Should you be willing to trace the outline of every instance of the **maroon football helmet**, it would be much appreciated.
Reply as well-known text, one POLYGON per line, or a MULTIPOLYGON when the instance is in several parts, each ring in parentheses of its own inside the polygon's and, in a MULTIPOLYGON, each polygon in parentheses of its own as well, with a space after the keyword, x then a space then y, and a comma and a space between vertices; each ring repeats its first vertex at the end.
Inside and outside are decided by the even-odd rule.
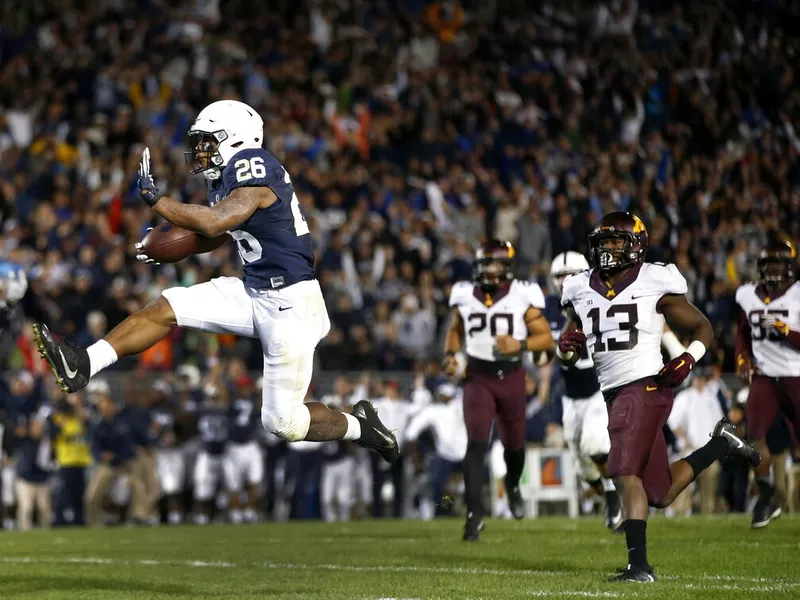
POLYGON ((514 279, 513 268, 513 259, 515 255, 515 250, 510 242, 498 239, 491 239, 482 243, 476 252, 473 270, 473 279, 485 291, 492 291, 504 283, 514 279))
POLYGON ((589 259, 592 266, 606 273, 613 273, 643 262, 648 248, 649 240, 647 229, 642 221, 634 215, 628 212, 613 212, 604 216, 595 228, 589 235, 589 244, 590 248, 589 259))
POLYGON ((767 244, 760 250, 757 263, 759 279, 762 284, 776 288, 795 282, 795 263, 797 255, 797 251, 793 243, 787 240, 775 240, 767 244))

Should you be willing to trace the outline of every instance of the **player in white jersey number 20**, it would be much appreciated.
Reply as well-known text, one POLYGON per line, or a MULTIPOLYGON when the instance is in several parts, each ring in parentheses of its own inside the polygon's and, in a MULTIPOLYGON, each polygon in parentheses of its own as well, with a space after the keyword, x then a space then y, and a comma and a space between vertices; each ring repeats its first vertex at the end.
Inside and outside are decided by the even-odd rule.
POLYGON ((730 453, 740 454, 757 463, 758 454, 736 434, 734 428, 724 419, 718 423, 708 444, 681 460, 670 465, 663 429, 672 408, 674 388, 682 383, 713 341, 713 329, 705 316, 686 299, 687 284, 674 265, 644 263, 648 240, 646 228, 640 219, 629 213, 617 212, 605 216, 589 236, 591 270, 568 277, 563 283, 562 304, 567 310, 568 320, 558 344, 557 357, 568 364, 576 362, 583 348, 588 347, 596 367, 601 388, 607 404, 611 447, 608 459, 608 469, 623 497, 624 528, 628 549, 628 566, 612 580, 621 581, 652 582, 655 578, 646 555, 646 521, 650 506, 666 507, 709 465, 730 453), (690 335, 693 339, 686 352, 664 365, 660 349, 665 320, 673 330, 690 335))
POLYGON ((488 240, 476 252, 472 282, 459 282, 452 287, 450 298, 452 317, 445 343, 445 370, 450 376, 456 373, 456 355, 464 350, 467 356, 466 376, 464 386, 463 410, 468 439, 468 444, 464 464, 465 492, 468 515, 462 539, 476 542, 483 526, 483 507, 481 501, 485 458, 493 422, 503 445, 507 470, 505 486, 511 512, 517 519, 524 516, 524 504, 519 485, 525 461, 525 372, 522 365, 523 352, 548 353, 552 360, 554 346, 547 320, 541 315, 545 305, 543 293, 537 284, 513 279, 514 248, 508 241, 488 240))
POLYGON ((145 149, 140 166, 138 184, 140 198, 164 220, 206 237, 209 247, 236 240, 243 263, 244 278, 220 277, 191 287, 166 289, 158 299, 126 319, 104 338, 87 348, 76 348, 54 336, 42 322, 33 325, 38 346, 65 392, 74 392, 86 386, 90 378, 119 359, 145 351, 169 333, 172 326, 258 338, 262 343, 264 358, 261 421, 266 430, 288 441, 352 440, 379 453, 388 462, 396 462, 400 452, 394 435, 382 424, 369 401, 358 402, 350 414, 332 410, 318 402, 303 403, 310 382, 315 348, 330 329, 326 306, 315 275, 311 237, 287 171, 264 146, 263 120, 253 108, 241 102, 226 100, 209 104, 198 116, 188 132, 190 148, 186 155, 191 174, 203 173, 208 183, 208 205, 185 204, 160 193, 150 168, 150 150, 145 149))

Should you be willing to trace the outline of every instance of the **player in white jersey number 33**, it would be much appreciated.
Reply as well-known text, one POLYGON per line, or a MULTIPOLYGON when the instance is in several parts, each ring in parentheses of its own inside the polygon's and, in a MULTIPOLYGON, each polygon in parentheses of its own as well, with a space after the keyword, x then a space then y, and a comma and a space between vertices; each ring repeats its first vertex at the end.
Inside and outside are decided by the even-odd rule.
POLYGON ((663 429, 672 408, 673 389, 681 384, 713 341, 713 330, 705 316, 686 299, 687 284, 674 265, 644 263, 649 240, 643 221, 629 213, 618 212, 606 215, 589 236, 591 270, 568 276, 564 282, 561 303, 567 309, 568 319, 558 344, 557 357, 568 364, 577 361, 583 348, 587 346, 595 364, 601 389, 607 404, 611 447, 607 464, 609 474, 622 494, 625 532, 628 549, 628 566, 613 580, 647 582, 656 580, 646 555, 646 521, 650 506, 666 507, 708 466, 729 453, 741 454, 755 462, 758 454, 737 436, 732 426, 724 420, 718 423, 708 444, 681 460, 670 465, 663 429), (690 335, 693 340, 685 352, 664 365, 660 349, 665 320, 673 330, 690 335))
POLYGON ((264 146, 263 120, 253 108, 241 102, 226 100, 207 105, 190 128, 187 161, 192 174, 203 173, 207 180, 208 205, 185 204, 160 193, 153 179, 148 148, 143 153, 138 182, 140 198, 165 220, 200 235, 201 252, 235 240, 243 262, 244 278, 221 277, 191 287, 168 289, 154 302, 126 319, 101 340, 87 348, 76 348, 53 335, 43 323, 34 324, 34 334, 39 348, 65 392, 74 392, 86 386, 90 378, 122 357, 141 353, 163 338, 174 325, 215 333, 225 333, 261 339, 264 355, 264 369, 261 422, 268 431, 288 441, 348 439, 378 452, 386 461, 395 462, 400 454, 395 437, 381 422, 369 401, 357 403, 351 414, 335 411, 318 402, 303 403, 311 378, 315 347, 331 328, 320 286, 315 278, 311 237, 287 171, 264 146))

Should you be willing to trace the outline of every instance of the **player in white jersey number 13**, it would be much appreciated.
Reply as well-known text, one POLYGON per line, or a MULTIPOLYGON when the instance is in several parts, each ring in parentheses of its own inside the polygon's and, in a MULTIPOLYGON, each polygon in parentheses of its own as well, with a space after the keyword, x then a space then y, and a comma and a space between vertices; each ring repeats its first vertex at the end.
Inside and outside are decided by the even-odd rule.
POLYGON ((264 146, 263 120, 253 108, 241 102, 226 100, 213 103, 202 110, 189 130, 188 166, 192 174, 203 173, 208 183, 208 205, 185 204, 162 194, 154 182, 148 148, 143 153, 138 182, 139 196, 159 217, 208 239, 202 251, 236 239, 243 262, 244 278, 220 277, 191 287, 166 289, 157 300, 124 320, 102 340, 87 348, 76 348, 54 336, 43 323, 34 324, 34 334, 39 348, 65 392, 74 392, 86 386, 90 378, 122 357, 142 353, 168 334, 173 326, 261 339, 264 361, 261 420, 266 430, 288 441, 348 439, 378 452, 386 461, 395 462, 400 454, 395 437, 380 421, 370 402, 357 403, 351 414, 334 411, 318 402, 303 403, 311 378, 315 347, 331 328, 319 284, 315 278, 310 235, 287 171, 264 146))
POLYGON ((624 527, 628 549, 628 566, 613 580, 622 581, 653 582, 655 578, 646 555, 646 521, 650 506, 666 507, 707 467, 730 452, 744 455, 753 460, 758 455, 737 436, 732 426, 724 420, 717 424, 710 442, 685 458, 670 465, 663 429, 672 407, 673 389, 682 383, 713 340, 713 330, 705 316, 686 299, 687 284, 674 265, 644 263, 648 242, 647 230, 640 219, 629 213, 617 212, 605 216, 589 236, 591 270, 568 277, 564 282, 561 301, 568 313, 568 320, 559 341, 557 355, 562 362, 574 363, 587 345, 596 366, 601 389, 607 403, 611 447, 608 459, 608 469, 623 497, 624 527), (665 320, 673 330, 690 335, 693 340, 686 351, 663 366, 660 349, 665 320))
POLYGON ((781 412, 794 427, 796 433, 800 430, 800 283, 796 282, 795 267, 797 252, 793 243, 785 240, 775 240, 766 245, 760 252, 758 260, 759 281, 742 285, 737 291, 736 300, 741 310, 737 336, 736 357, 739 374, 750 386, 746 410, 747 435, 762 456, 762 463, 754 470, 760 497, 754 508, 751 524, 753 528, 763 527, 781 514, 781 503, 774 493, 774 487, 770 479, 770 454, 765 440, 768 430, 781 412))

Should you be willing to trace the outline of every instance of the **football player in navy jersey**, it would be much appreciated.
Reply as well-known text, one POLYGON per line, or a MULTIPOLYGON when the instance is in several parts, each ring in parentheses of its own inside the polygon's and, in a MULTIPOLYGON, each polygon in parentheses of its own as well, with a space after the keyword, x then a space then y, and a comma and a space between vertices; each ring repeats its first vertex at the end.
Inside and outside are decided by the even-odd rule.
POLYGON ((198 524, 207 524, 210 519, 212 503, 216 493, 223 467, 223 459, 229 437, 228 416, 229 396, 218 378, 213 378, 206 384, 204 389, 207 399, 198 419, 198 427, 201 444, 201 448, 194 465, 193 470, 195 510, 194 520, 198 524))
POLYGON ((258 424, 257 410, 258 404, 254 399, 255 383, 246 375, 236 379, 233 399, 228 409, 228 442, 223 463, 226 488, 229 495, 230 520, 235 523, 257 521, 258 490, 264 476, 264 464, 260 447, 256 439, 258 424), (243 487, 246 487, 248 499, 247 507, 242 511, 240 499, 243 487))
MULTIPOLYGON (((176 325, 203 331, 260 338, 264 353, 264 381, 261 420, 266 430, 288 441, 351 440, 375 451, 392 464, 400 454, 395 436, 382 424, 370 402, 359 403, 351 414, 333 411, 320 402, 302 403, 310 382, 315 348, 331 327, 319 284, 315 278, 311 236, 287 171, 264 147, 263 120, 252 107, 237 101, 225 100, 213 103, 202 110, 188 132, 189 150, 185 156, 191 173, 205 175, 208 185, 208 206, 182 203, 162 194, 151 173, 149 148, 144 150, 139 172, 138 186, 141 199, 166 221, 202 235, 199 251, 206 252, 229 240, 235 241, 244 267, 244 278, 221 277, 194 286, 166 289, 156 301, 126 319, 105 337, 87 348, 76 348, 52 335, 43 323, 33 324, 38 348, 49 363, 63 389, 70 393, 85 387, 91 377, 120 358, 142 352, 160 340, 176 325)), ((139 246, 141 261, 153 262, 139 246)))
MULTIPOLYGON (((564 383, 563 406, 563 426, 565 438, 569 449, 578 462, 582 478, 606 501, 605 525, 614 532, 621 526, 623 519, 618 493, 606 470, 610 444, 607 410, 594 365, 588 350, 585 346, 578 361, 571 365, 559 363, 564 383)), ((557 255, 552 261, 550 273, 551 285, 559 295, 546 297, 545 316, 549 322, 554 339, 558 339, 566 320, 560 306, 560 298, 563 282, 567 276, 589 270, 589 263, 583 255, 573 250, 557 255)))

